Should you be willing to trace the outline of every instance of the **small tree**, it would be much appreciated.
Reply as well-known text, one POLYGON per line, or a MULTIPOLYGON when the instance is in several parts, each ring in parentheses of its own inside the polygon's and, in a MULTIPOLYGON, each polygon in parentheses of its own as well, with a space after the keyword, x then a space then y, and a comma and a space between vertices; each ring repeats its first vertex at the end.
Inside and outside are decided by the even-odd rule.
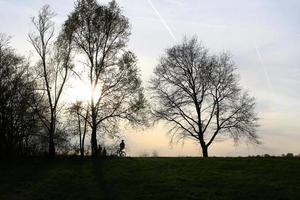
POLYGON ((255 132, 257 118, 254 110, 255 106, 254 99, 245 92, 242 91, 238 84, 238 76, 235 71, 236 68, 229 55, 224 53, 218 56, 210 56, 205 48, 198 43, 196 38, 186 39, 180 44, 166 50, 166 54, 161 57, 160 62, 154 71, 154 76, 151 82, 151 87, 154 102, 153 113, 156 120, 166 120, 171 126, 170 132, 173 140, 177 135, 180 139, 191 138, 199 142, 204 157, 208 157, 208 149, 217 136, 222 136, 229 135, 237 142, 241 137, 245 137, 253 142, 258 143, 258 138, 255 132))
POLYGON ((55 156, 55 145, 54 140, 56 132, 56 127, 58 116, 58 108, 62 93, 69 74, 72 67, 71 60, 72 36, 70 32, 61 33, 54 42, 54 23, 52 20, 55 15, 48 5, 45 5, 40 11, 37 18, 32 18, 32 22, 35 28, 35 31, 29 34, 30 41, 39 57, 36 70, 42 81, 40 82, 41 86, 40 91, 47 94, 41 96, 45 97, 48 104, 47 107, 47 114, 43 113, 40 113, 41 119, 48 132, 49 142, 49 154, 51 157, 55 156))
POLYGON ((88 128, 87 125, 87 121, 89 112, 88 111, 88 110, 84 108, 87 107, 83 102, 79 101, 78 101, 73 104, 72 105, 69 110, 70 110, 70 112, 75 118, 76 123, 75 123, 77 127, 76 128, 77 133, 79 137, 79 142, 80 156, 83 157, 84 157, 84 151, 85 139, 88 128))

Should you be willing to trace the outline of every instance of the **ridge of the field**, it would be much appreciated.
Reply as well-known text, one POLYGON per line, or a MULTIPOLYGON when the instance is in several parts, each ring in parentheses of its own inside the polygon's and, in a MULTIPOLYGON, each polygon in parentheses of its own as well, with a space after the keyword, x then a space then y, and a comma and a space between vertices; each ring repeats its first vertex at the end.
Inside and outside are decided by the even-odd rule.
POLYGON ((137 199, 150 200, 159 199, 241 199, 300 199, 300 158, 265 157, 223 158, 175 157, 139 158, 117 158, 95 159, 63 158, 49 159, 33 158, 10 161, 0 161, 0 200, 22 200, 26 199, 35 200, 54 200, 61 199, 65 200, 88 199, 117 199, 122 200, 137 199))

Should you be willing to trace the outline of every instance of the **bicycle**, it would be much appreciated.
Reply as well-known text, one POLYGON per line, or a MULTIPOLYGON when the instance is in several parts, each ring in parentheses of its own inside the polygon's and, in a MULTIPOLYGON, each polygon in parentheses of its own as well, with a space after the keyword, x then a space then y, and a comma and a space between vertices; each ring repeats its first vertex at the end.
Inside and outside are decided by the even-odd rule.
POLYGON ((126 152, 123 150, 118 149, 116 153, 118 157, 126 157, 126 152))

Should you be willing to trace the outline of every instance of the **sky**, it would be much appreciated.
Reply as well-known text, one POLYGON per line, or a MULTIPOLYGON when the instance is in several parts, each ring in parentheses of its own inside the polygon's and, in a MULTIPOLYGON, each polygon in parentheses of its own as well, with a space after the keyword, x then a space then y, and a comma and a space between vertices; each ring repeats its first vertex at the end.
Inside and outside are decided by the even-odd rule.
MULTIPOLYGON (((163 54, 165 49, 181 41, 184 36, 196 36, 213 53, 218 53, 226 51, 230 52, 238 68, 242 87, 256 98, 260 126, 257 131, 261 139, 262 144, 257 146, 242 143, 236 146, 231 139, 212 144, 208 153, 213 156, 243 156, 261 154, 279 155, 289 152, 300 154, 300 66, 300 0, 253 0, 249 1, 237 0, 117 0, 124 13, 130 20, 132 32, 128 46, 137 56, 142 78, 146 87, 159 58, 163 54)), ((33 54, 33 49, 30 45, 27 34, 33 29, 30 18, 36 15, 39 9, 45 4, 49 4, 56 13, 55 21, 58 29, 74 6, 74 0, 0 0, 0 32, 13 36, 11 44, 21 54, 27 56, 33 54)), ((123 129, 123 133, 127 146, 128 154, 135 156, 146 154, 151 155, 153 151, 157 151, 160 156, 198 156, 200 152, 199 146, 196 142, 187 140, 182 143, 170 145, 166 126, 159 124, 154 127, 142 130, 123 129)), ((65 95, 74 95, 74 88, 68 90, 65 95)), ((101 0, 103 4, 108 0, 101 0)))

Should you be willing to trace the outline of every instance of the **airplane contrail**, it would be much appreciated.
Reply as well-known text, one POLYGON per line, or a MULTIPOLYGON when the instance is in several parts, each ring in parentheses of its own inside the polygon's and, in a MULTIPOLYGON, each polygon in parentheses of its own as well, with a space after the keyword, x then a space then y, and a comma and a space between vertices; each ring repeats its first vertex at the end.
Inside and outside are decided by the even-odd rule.
POLYGON ((156 8, 151 0, 147 0, 149 4, 160 20, 161 22, 167 30, 175 42, 179 42, 178 41, 173 32, 164 19, 156 8))
MULTIPOLYGON (((152 0, 147 0, 148 2, 148 3, 160 20, 161 22, 169 33, 171 37, 172 37, 175 42, 179 42, 178 41, 176 37, 171 29, 162 16, 156 8, 153 3, 152 0)), ((262 55, 261 54, 256 44, 256 42, 254 42, 256 54, 257 54, 260 64, 263 69, 264 74, 267 82, 268 88, 273 91, 273 86, 272 86, 268 71, 267 70, 263 63, 262 55)), ((230 28, 230 26, 226 26, 226 28, 230 28)))
POLYGON ((263 69, 263 71, 267 81, 267 84, 270 90, 271 89, 273 92, 273 86, 272 86, 269 74, 266 68, 263 63, 262 56, 256 44, 257 43, 254 43, 255 47, 255 50, 259 60, 260 64, 263 69))

